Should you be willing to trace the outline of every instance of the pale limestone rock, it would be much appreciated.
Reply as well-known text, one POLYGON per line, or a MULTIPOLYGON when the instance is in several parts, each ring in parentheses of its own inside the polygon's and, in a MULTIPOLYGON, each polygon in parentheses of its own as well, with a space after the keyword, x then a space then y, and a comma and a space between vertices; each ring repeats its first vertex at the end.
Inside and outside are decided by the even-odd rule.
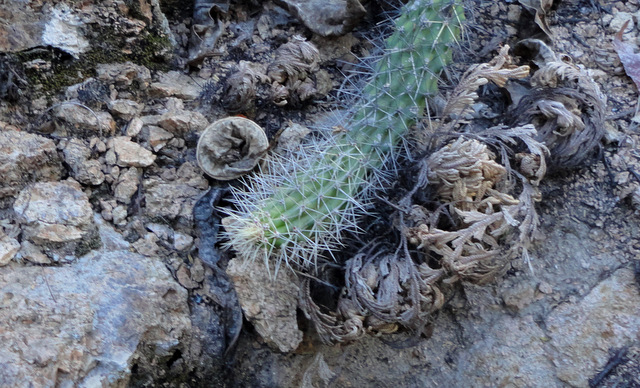
POLYGON ((229 262, 227 273, 232 281, 236 291, 238 299, 246 318, 253 323, 260 336, 271 346, 282 352, 289 352, 295 350, 302 340, 303 334, 299 329, 297 323, 297 308, 299 291, 296 278, 293 272, 287 269, 281 269, 278 273, 277 277, 273 278, 273 267, 270 272, 266 267, 264 261, 259 259, 254 261, 247 265, 242 259, 234 258, 229 262))
POLYGON ((125 387, 130 377, 132 366, 144 359, 143 349, 154 349, 152 357, 168 358, 177 350, 182 350, 180 341, 189 335, 190 325, 186 290, 176 284, 161 260, 144 257, 128 251, 97 252, 82 258, 73 264, 60 267, 7 267, 0 271, 0 299, 2 303, 0 310, 0 385, 10 387, 125 387))
POLYGON ((169 140, 171 140, 174 136, 172 133, 167 131, 160 127, 150 125, 152 126, 148 126, 148 140, 149 144, 156 153, 165 146, 169 140))
POLYGON ((192 212, 194 204, 197 200, 208 187, 208 181, 203 177, 198 168, 186 161, 174 174, 165 174, 161 177, 151 177, 143 181, 146 204, 146 213, 150 218, 160 217, 170 220, 181 218, 185 220, 192 220, 192 212))
POLYGON ((141 171, 134 167, 133 167, 126 170, 119 175, 118 181, 115 187, 114 191, 114 195, 115 199, 122 203, 127 204, 131 203, 131 199, 138 189, 139 184, 140 180, 141 171))
POLYGON ((91 155, 91 149, 85 144, 83 140, 76 138, 74 138, 61 145, 63 148, 63 153, 65 161, 71 168, 72 176, 81 183, 89 185, 99 185, 104 181, 105 177, 102 171, 102 166, 98 160, 90 159, 91 155))
POLYGON ((82 34, 79 28, 84 24, 80 17, 65 3, 57 3, 48 13, 49 19, 45 24, 42 36, 42 42, 46 45, 58 48, 71 54, 76 58, 82 53, 88 50, 89 46, 89 42, 82 34))
POLYGON ((138 115, 142 112, 144 106, 143 105, 132 100, 124 99, 118 99, 108 102, 108 108, 111 113, 126 120, 129 120, 138 115))
POLYGON ((142 129, 144 125, 143 121, 138 117, 134 117, 129 123, 126 130, 126 135, 130 137, 134 137, 138 135, 142 129))
POLYGON ((158 125, 164 129, 178 136, 191 131, 200 132, 209 125, 208 120, 201 113, 193 111, 183 110, 173 110, 175 111, 170 111, 162 115, 158 121, 158 125))
POLYGON ((135 81, 137 81, 138 86, 143 90, 147 88, 151 80, 151 73, 146 67, 129 62, 124 63, 102 64, 96 66, 97 78, 103 81, 109 82, 113 82, 118 85, 129 86, 135 81))
POLYGON ((62 182, 45 182, 37 183, 24 189, 14 203, 13 210, 24 225, 23 229, 26 236, 32 241, 36 243, 76 241, 84 237, 93 226, 93 212, 87 196, 77 182, 70 179, 62 182))
POLYGON ((130 137, 126 136, 121 136, 113 138, 113 149, 117 158, 117 164, 122 167, 132 166, 133 167, 147 167, 154 163, 156 157, 152 152, 147 150, 138 144, 131 141, 130 137))
POLYGON ((4 198, 11 199, 28 183, 36 181, 54 181, 60 179, 63 168, 53 141, 41 136, 11 129, 2 129, 0 133, 0 201, 4 198))
POLYGON ((185 251, 191 247, 193 243, 194 239, 190 236, 182 233, 176 232, 174 232, 174 248, 179 251, 185 251))
POLYGON ((601 282, 579 302, 562 304, 555 309, 546 320, 546 325, 550 338, 550 359, 557 367, 557 378, 572 386, 589 387, 589 378, 594 375, 606 365, 609 358, 609 349, 618 349, 638 340, 638 333, 640 333, 640 297, 632 269, 624 268, 617 271, 609 278, 601 282))
POLYGON ((51 259, 45 255, 39 247, 26 240, 21 243, 20 247, 19 256, 23 259, 36 264, 51 264, 51 259))
POLYGON ((20 248, 20 243, 16 240, 8 236, 0 228, 0 266, 4 266, 8 264, 16 255, 20 248))
POLYGON ((202 79, 194 79, 192 76, 175 71, 172 71, 160 74, 158 82, 155 82, 150 85, 150 92, 153 97, 165 97, 174 96, 186 100, 193 100, 199 97, 202 89, 200 85, 202 85, 207 81, 202 79))
POLYGON ((112 215, 112 220, 115 225, 121 226, 126 225, 127 221, 126 222, 126 218, 128 214, 127 209, 124 205, 119 205, 114 208, 113 209, 111 213, 112 215))
POLYGON ((93 111, 74 103, 62 103, 54 109, 54 116, 59 119, 78 130, 89 132, 97 132, 103 134, 113 134, 116 128, 116 124, 110 113, 101 111, 93 111))

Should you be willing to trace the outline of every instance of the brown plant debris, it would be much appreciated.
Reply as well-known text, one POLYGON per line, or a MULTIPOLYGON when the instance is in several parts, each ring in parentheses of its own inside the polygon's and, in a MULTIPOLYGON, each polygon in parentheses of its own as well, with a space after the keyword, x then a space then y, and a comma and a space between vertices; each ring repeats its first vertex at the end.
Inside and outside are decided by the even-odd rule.
POLYGON ((604 116, 606 98, 593 78, 591 72, 574 65, 568 56, 554 54, 543 41, 528 39, 519 43, 516 49, 522 52, 530 52, 539 68, 530 79, 530 87, 511 110, 509 124, 514 125, 534 124, 537 130, 536 140, 544 144, 550 151, 548 167, 552 170, 557 170, 581 166, 599 145, 605 133, 604 116))
POLYGON ((470 66, 449 96, 440 120, 425 120, 424 125, 416 135, 421 148, 416 151, 428 156, 416 163, 420 167, 412 188, 397 201, 394 225, 401 237, 396 250, 379 243, 368 244, 346 262, 343 288, 335 313, 325 313, 310 297, 308 279, 302 291, 300 306, 314 323, 321 338, 327 342, 341 342, 351 340, 367 333, 392 333, 405 327, 417 333, 424 333, 432 313, 443 306, 449 283, 461 281, 485 283, 502 272, 511 259, 519 256, 529 263, 528 251, 539 238, 539 219, 534 205, 542 199, 538 187, 549 166, 556 169, 578 166, 584 162, 598 145, 603 135, 603 116, 605 99, 589 71, 573 65, 566 57, 557 55, 541 41, 527 40, 518 45, 530 51, 537 70, 530 77, 529 66, 516 66, 506 45, 492 62, 470 66), (486 129, 469 119, 470 106, 479 99, 477 89, 490 82, 511 93, 513 106, 507 107, 507 121, 486 129), (512 80, 519 80, 516 88, 512 80))

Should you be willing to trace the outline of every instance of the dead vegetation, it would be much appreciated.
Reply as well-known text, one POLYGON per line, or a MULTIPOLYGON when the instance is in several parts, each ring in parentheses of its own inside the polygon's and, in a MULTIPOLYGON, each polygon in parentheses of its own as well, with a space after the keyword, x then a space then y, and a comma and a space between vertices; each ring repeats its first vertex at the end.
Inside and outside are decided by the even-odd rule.
POLYGON ((521 256, 528 262, 528 251, 538 237, 539 221, 535 203, 542 200, 538 186, 549 168, 559 170, 578 166, 593 155, 603 136, 603 112, 605 99, 589 72, 568 62, 565 56, 558 56, 541 41, 529 40, 520 44, 530 50, 534 70, 530 76, 528 65, 516 66, 505 45, 493 62, 470 66, 450 94, 439 119, 425 120, 414 135, 417 140, 415 153, 427 156, 412 162, 418 173, 411 177, 411 187, 391 204, 395 210, 391 218, 399 237, 396 248, 390 248, 388 237, 368 243, 344 264, 344 286, 335 310, 329 313, 313 301, 310 280, 303 280, 300 306, 314 323, 321 338, 328 343, 349 341, 367 333, 391 333, 404 328, 423 334, 432 313, 443 306, 450 284, 461 281, 479 283, 487 282, 503 271, 514 257, 521 256), (496 126, 485 128, 474 123, 471 106, 478 101, 478 88, 490 83, 506 91, 512 102, 496 126))

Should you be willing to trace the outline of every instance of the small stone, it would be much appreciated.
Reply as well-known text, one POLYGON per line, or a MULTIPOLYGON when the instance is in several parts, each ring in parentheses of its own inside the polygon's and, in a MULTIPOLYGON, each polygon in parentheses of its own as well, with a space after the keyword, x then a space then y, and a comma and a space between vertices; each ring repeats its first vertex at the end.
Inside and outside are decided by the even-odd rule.
POLYGON ((142 112, 143 105, 136 102, 132 100, 124 99, 117 99, 119 100, 110 101, 108 104, 108 108, 111 113, 126 120, 129 120, 138 115, 142 112))
POLYGON ((552 287, 549 283, 545 282, 541 282, 538 286, 538 290, 542 293, 545 294, 550 294, 553 292, 553 288, 552 287))
POLYGON ((63 149, 63 154, 66 162, 71 168, 71 174, 75 179, 81 183, 89 185, 99 185, 104 181, 105 177, 101 169, 101 165, 99 161, 94 159, 90 159, 91 154, 91 150, 82 139, 74 138, 67 142, 63 149))
POLYGON ((96 71, 98 79, 109 82, 114 82, 121 85, 130 86, 133 81, 137 81, 139 88, 143 90, 147 88, 151 80, 151 73, 146 67, 134 64, 130 61, 125 63, 101 64, 96 67, 96 71))
POLYGON ((171 140, 174 136, 172 133, 165 130, 160 127, 154 126, 148 126, 149 133, 148 138, 149 145, 152 147, 155 152, 157 152, 165 146, 169 140, 171 140))
POLYGON ((269 345, 282 352, 288 352, 296 349, 302 340, 303 334, 298 328, 296 311, 298 303, 298 295, 299 291, 293 271, 285 270, 279 271, 277 277, 273 280, 272 273, 266 268, 263 260, 254 260, 251 265, 244 265, 241 258, 234 258, 228 263, 227 272, 234 285, 241 306, 246 318, 251 321, 259 334, 269 345))
POLYGON ((611 33, 615 33, 619 32, 623 25, 627 22, 629 22, 624 32, 625 33, 633 31, 635 25, 634 21, 634 17, 632 14, 625 12, 617 12, 613 17, 609 24, 609 30, 611 33))
POLYGON ((114 192, 114 196, 116 200, 120 202, 125 204, 129 204, 133 195, 137 192, 139 184, 139 179, 141 172, 137 168, 133 167, 126 170, 119 175, 118 181, 115 187, 114 192))
POLYGON ((113 149, 117 157, 117 164, 122 167, 132 166, 133 167, 147 167, 154 163, 156 157, 152 152, 147 150, 135 142, 132 142, 130 137, 126 136, 122 136, 113 138, 113 149))
POLYGON ((111 115, 107 112, 98 111, 98 112, 93 111, 79 105, 70 103, 63 103, 54 110, 54 116, 78 130, 92 132, 97 132, 105 134, 113 134, 116 128, 116 124, 111 115))
POLYGON ((349 32, 360 20, 366 13, 365 9, 358 0, 277 0, 276 3, 288 8, 289 12, 297 17, 307 28, 316 33, 323 36, 329 36, 342 35, 349 32))
POLYGON ((159 248, 157 244, 158 238, 154 233, 149 232, 142 238, 138 240, 132 244, 133 248, 140 254, 144 256, 151 257, 158 257, 159 248))
POLYGON ((174 234, 174 246, 176 250, 181 251, 186 251, 192 246, 194 239, 190 236, 182 233, 176 232, 174 234))
POLYGON ((19 254, 23 259, 36 264, 51 264, 51 259, 44 254, 40 248, 36 245, 26 240, 22 242, 19 254))
POLYGON ((150 85, 150 94, 154 97, 166 97, 173 96, 187 100, 193 100, 199 97, 202 89, 200 85, 204 84, 205 80, 198 79, 194 79, 190 76, 176 71, 171 71, 167 73, 160 73, 158 82, 155 82, 150 85))
POLYGON ((208 120, 199 112, 183 110, 175 110, 163 114, 157 124, 164 129, 174 134, 179 135, 193 131, 200 132, 209 125, 208 120))
POLYGON ((21 191, 13 206, 14 211, 24 225, 23 230, 26 237, 37 243, 42 242, 68 242, 82 239, 93 226, 93 212, 87 196, 77 182, 72 180, 58 182, 43 182, 37 183, 21 191))
POLYGON ((138 117, 133 117, 127 126, 126 133, 126 135, 130 137, 134 137, 138 135, 142 129, 144 124, 144 122, 138 117))
POLYGON ((526 283, 516 283, 505 289, 502 293, 502 297, 506 306, 518 310, 522 310, 534 300, 535 293, 533 287, 526 283))
POLYGON ((121 226, 126 225, 127 209, 126 207, 122 205, 117 205, 112 211, 113 223, 116 225, 121 226))
POLYGON ((20 248, 20 243, 16 240, 8 236, 0 228, 0 266, 4 266, 8 264, 15 256, 20 248))
POLYGON ((184 287, 188 289, 193 289, 198 287, 199 285, 191 279, 191 275, 189 270, 186 265, 182 264, 176 272, 176 277, 179 283, 184 287))
POLYGON ((12 198, 28 183, 36 181, 55 181, 60 179, 62 174, 62 164, 53 141, 41 136, 12 129, 1 129, 0 134, 0 200, 4 198, 12 198))
POLYGON ((157 223, 148 223, 146 226, 147 230, 148 230, 154 233, 159 239, 164 240, 168 240, 170 236, 174 235, 173 234, 173 231, 169 226, 157 223))

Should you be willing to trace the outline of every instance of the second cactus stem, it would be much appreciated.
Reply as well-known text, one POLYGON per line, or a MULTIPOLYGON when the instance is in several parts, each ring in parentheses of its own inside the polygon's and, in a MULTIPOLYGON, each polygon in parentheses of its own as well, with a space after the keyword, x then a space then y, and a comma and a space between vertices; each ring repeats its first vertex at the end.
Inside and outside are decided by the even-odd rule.
POLYGON ((269 179, 263 177, 248 185, 247 191, 235 193, 238 210, 226 227, 230 243, 243 258, 252 260, 261 257, 274 260, 277 268, 284 261, 287 265, 307 268, 315 264, 317 256, 324 250, 337 247, 343 230, 356 230, 356 216, 364 210, 366 199, 364 195, 376 181, 370 178, 394 158, 397 145, 424 112, 427 99, 436 95, 439 74, 452 60, 452 48, 459 38, 464 15, 460 0, 413 0, 402 8, 400 16, 394 21, 395 27, 393 34, 386 39, 384 51, 374 64, 371 78, 360 93, 359 100, 348 119, 347 128, 330 142, 318 147, 306 157, 313 160, 281 167, 281 171, 288 171, 280 179, 272 172, 269 179))

